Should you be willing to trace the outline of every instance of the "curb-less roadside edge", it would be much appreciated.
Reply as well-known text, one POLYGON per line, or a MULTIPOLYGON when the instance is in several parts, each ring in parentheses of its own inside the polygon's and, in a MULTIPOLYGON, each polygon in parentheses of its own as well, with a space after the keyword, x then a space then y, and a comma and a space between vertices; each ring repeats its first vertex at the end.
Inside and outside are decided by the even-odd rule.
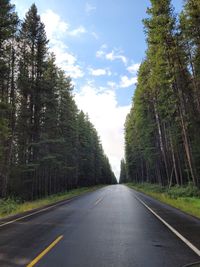
MULTIPOLYGON (((197 255, 200 257, 200 250, 194 245, 186 238, 179 232, 167 222, 151 208, 139 197, 135 194, 134 195, 134 197, 147 209, 161 222, 174 234, 183 242, 197 255)), ((141 193, 161 203, 160 201, 148 195, 143 192, 138 191, 127 186, 129 190, 130 190, 134 193, 134 190, 139 193, 141 193)), ((167 205, 169 204, 164 203, 165 205, 169 206, 171 205, 167 205)), ((171 207, 175 209, 177 208, 171 207)))
POLYGON ((45 205, 41 207, 32 209, 31 210, 20 213, 15 214, 13 215, 9 215, 0 219, 0 228, 2 227, 13 223, 32 216, 48 210, 55 207, 60 206, 72 201, 85 195, 89 194, 106 187, 107 186, 102 186, 104 187, 101 187, 91 191, 82 193, 82 194, 65 199, 54 202, 50 204, 45 205))

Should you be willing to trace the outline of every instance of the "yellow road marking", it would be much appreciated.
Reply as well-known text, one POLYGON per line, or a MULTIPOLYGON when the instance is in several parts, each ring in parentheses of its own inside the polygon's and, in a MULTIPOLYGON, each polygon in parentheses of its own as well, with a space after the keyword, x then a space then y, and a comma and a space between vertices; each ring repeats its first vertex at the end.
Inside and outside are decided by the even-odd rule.
POLYGON ((44 250, 32 261, 25 267, 32 267, 40 261, 38 260, 41 260, 44 255, 48 253, 63 237, 63 235, 60 236, 55 240, 44 250))

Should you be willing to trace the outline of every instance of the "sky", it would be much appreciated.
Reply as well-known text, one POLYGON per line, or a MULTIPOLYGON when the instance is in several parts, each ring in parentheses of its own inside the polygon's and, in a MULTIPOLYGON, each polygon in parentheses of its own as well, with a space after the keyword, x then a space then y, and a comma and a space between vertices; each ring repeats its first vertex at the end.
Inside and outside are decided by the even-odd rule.
MULTIPOLYGON (((118 179, 120 171, 120 161, 124 156, 124 125, 126 117, 130 109, 133 96, 137 81, 137 72, 141 62, 145 57, 145 53, 146 47, 144 29, 142 21, 146 16, 146 10, 150 5, 150 0, 58 0, 10 0, 16 7, 20 19, 23 19, 25 14, 33 2, 37 5, 38 11, 45 26, 50 49, 56 56, 57 65, 63 69, 67 75, 71 76, 74 86, 74 95, 78 108, 88 114, 91 122, 93 123, 98 132, 105 152, 109 159, 113 170, 118 179)), ((179 12, 182 6, 182 0, 172 0, 176 12, 179 12)))

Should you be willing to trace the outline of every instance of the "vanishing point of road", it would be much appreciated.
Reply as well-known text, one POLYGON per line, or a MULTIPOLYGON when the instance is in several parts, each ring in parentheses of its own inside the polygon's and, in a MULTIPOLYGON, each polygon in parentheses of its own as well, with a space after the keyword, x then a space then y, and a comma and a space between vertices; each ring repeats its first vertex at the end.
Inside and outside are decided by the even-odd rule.
MULTIPOLYGON (((5 267, 9 266, 66 267, 163 267, 180 267, 186 264, 200 260, 198 255, 173 233, 138 200, 136 192, 123 185, 115 185, 102 188, 94 192, 83 195, 60 205, 56 206, 33 215, 16 220, 8 224, 0 225, 0 266, 5 267)), ((198 234, 200 228, 196 228, 198 234)))

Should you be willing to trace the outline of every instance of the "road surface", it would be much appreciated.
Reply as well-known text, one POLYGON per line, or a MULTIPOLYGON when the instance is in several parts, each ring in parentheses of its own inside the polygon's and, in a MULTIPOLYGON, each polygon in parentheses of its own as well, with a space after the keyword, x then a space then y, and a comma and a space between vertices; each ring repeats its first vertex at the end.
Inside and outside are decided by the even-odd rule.
POLYGON ((135 197, 136 192, 122 185, 112 185, 82 196, 64 204, 4 226, 0 226, 0 266, 25 266, 66 267, 156 267, 177 267, 200 260, 198 256, 178 238, 144 206, 135 197))

